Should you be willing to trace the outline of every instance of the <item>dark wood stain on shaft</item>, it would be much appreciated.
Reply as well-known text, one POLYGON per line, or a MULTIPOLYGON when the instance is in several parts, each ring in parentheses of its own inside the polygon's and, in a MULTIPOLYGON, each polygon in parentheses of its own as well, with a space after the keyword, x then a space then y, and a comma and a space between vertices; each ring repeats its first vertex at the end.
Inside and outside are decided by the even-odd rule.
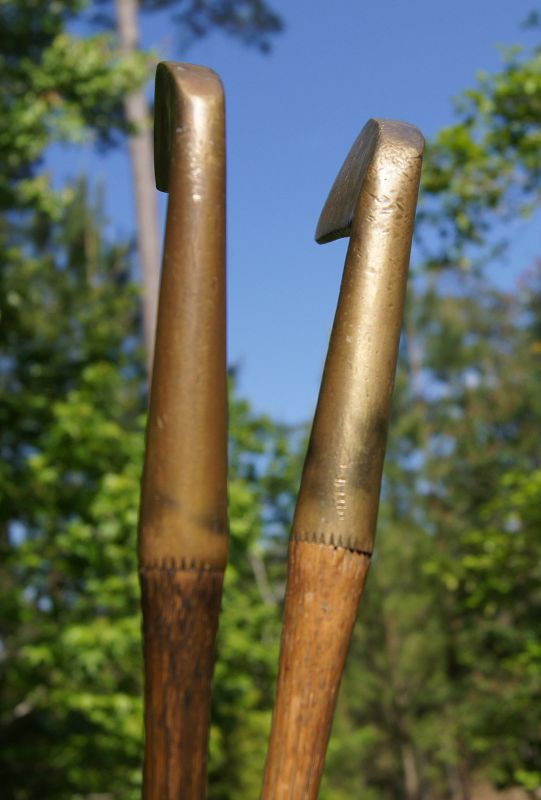
POLYGON ((225 128, 223 88, 217 75, 207 68, 177 63, 161 63, 157 68, 155 146, 157 187, 169 192, 161 285, 140 511, 139 550, 143 614, 145 669, 145 743, 144 800, 202 800, 206 795, 207 755, 214 648, 228 544, 227 487, 227 402, 225 294, 225 128))
POLYGON ((145 669, 145 784, 144 800, 162 800, 205 797, 207 780, 207 755, 210 712, 210 692, 223 579, 223 572, 214 570, 180 570, 144 569, 140 571, 144 625, 145 669))

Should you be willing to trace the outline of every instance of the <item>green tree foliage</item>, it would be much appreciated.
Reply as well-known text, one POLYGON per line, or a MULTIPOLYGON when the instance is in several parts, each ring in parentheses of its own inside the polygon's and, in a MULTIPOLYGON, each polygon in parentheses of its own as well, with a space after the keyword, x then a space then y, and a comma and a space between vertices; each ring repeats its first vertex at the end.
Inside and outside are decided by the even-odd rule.
POLYGON ((143 431, 141 370, 134 355, 137 310, 136 293, 127 280, 129 262, 127 249, 105 244, 99 231, 99 221, 82 184, 58 223, 39 226, 39 255, 27 256, 16 250, 4 268, 3 290, 2 449, 6 467, 2 473, 3 520, 2 599, 11 612, 3 617, 2 772, 12 797, 74 797, 85 785, 90 792, 103 790, 102 769, 106 769, 113 792, 122 793, 139 782, 140 695, 138 593, 134 548, 143 431))
MULTIPOLYGON (((538 445, 541 422, 541 268, 535 265, 514 294, 495 289, 489 278, 499 221, 532 211, 540 201, 539 52, 510 52, 499 74, 483 77, 457 104, 457 123, 442 132, 428 148, 419 239, 427 255, 411 285, 382 498, 377 552, 352 647, 329 751, 322 800, 472 800, 480 779, 495 789, 515 786, 534 797, 541 783, 540 682, 541 459, 538 445)), ((0 61, 0 151, 4 167, 0 180, 1 332, 0 488, 2 500, 0 583, 0 772, 3 796, 15 800, 80 800, 94 796, 132 800, 139 796, 142 734, 140 621, 135 539, 145 408, 138 293, 133 284, 131 247, 107 239, 98 199, 83 180, 54 193, 40 165, 49 142, 90 136, 109 145, 125 132, 121 103, 124 93, 145 79, 146 56, 122 61, 108 32, 80 39, 68 25, 81 14, 109 13, 109 3, 36 2, 0 4, 0 23, 9 32, 0 61)), ((297 438, 271 420, 258 417, 232 391, 230 459, 231 543, 216 666, 210 765, 210 796, 216 800, 249 800, 258 796, 272 706, 284 583, 285 543, 299 467, 297 438)), ((261 4, 188 3, 178 7, 193 18, 184 29, 202 36, 210 25, 220 25, 259 46, 276 27, 261 4), (264 19, 262 39, 244 37, 243 16, 264 19)), ((148 2, 142 11, 178 11, 172 2, 148 2)))
POLYGON ((456 102, 457 122, 441 131, 430 145, 429 157, 425 161, 423 181, 424 201, 421 218, 428 222, 432 234, 439 232, 438 244, 428 248, 426 267, 467 267, 474 256, 486 258, 505 242, 505 238, 495 237, 495 228, 522 216, 529 216, 540 204, 541 155, 541 47, 529 51, 516 47, 507 49, 503 70, 494 74, 480 74, 475 88, 465 92, 456 102))
MULTIPOLYGON (((269 52, 271 45, 271 36, 283 30, 283 20, 261 0, 189 0, 183 3, 178 0, 139 0, 138 5, 142 13, 164 12, 168 14, 172 24, 178 31, 181 49, 185 50, 193 42, 206 36, 217 29, 240 40, 243 44, 256 47, 263 52, 269 52)), ((95 23, 109 27, 114 27, 114 0, 95 0, 89 4, 91 18, 95 23)))
POLYGON ((53 3, 35 0, 27 3, 0 2, 0 27, 4 33, 2 51, 0 55, 0 110, 2 121, 0 136, 0 155, 3 165, 0 181, 0 210, 11 213, 11 225, 15 212, 40 210, 45 213, 59 213, 60 197, 51 192, 45 175, 35 170, 51 141, 76 141, 91 132, 100 143, 109 143, 124 126, 122 100, 125 93, 147 77, 147 60, 139 55, 120 58, 111 34, 99 34, 82 38, 68 33, 67 24, 86 4, 77 0, 53 3))
MULTIPOLYGON (((141 776, 142 698, 139 592, 136 562, 137 511, 144 436, 144 379, 140 354, 137 289, 129 282, 129 250, 104 242, 98 213, 81 183, 58 222, 40 223, 32 257, 13 247, 12 258, 4 265, 3 282, 2 448, 5 463, 0 476, 3 501, 1 607, 2 672, 0 773, 9 798, 76 798, 98 793, 124 798, 139 797, 141 776)), ((261 771, 271 707, 279 634, 278 586, 283 582, 283 552, 279 569, 272 570, 273 544, 262 550, 261 540, 282 533, 283 506, 289 502, 290 468, 285 432, 267 419, 254 417, 247 403, 231 399, 231 561, 224 598, 224 621, 220 634, 211 765, 214 797, 243 797, 254 791, 261 771), (248 757, 254 770, 244 769, 248 757), (273 577, 267 577, 267 557, 273 577)))
POLYGON ((538 432, 541 424, 539 392, 539 268, 523 280, 519 296, 497 291, 473 275, 461 277, 451 288, 445 277, 445 291, 436 291, 435 279, 413 293, 403 345, 382 503, 376 555, 348 663, 328 759, 327 784, 322 797, 329 800, 351 797, 398 799, 475 798, 479 780, 496 787, 522 786, 525 791, 538 789, 541 737, 536 704, 541 690, 539 655, 540 549, 538 508, 540 504, 538 432))
MULTIPOLYGON (((99 210, 101 203, 84 181, 55 192, 40 165, 49 141, 74 141, 88 134, 107 144, 125 130, 121 106, 123 94, 147 74, 144 57, 120 61, 113 38, 105 33, 81 40, 65 27, 86 3, 1 3, 0 19, 10 36, 0 61, 2 125, 0 147, 5 167, 0 183, 1 313, 2 323, 0 477, 1 506, 0 627, 1 669, 0 723, 2 795, 13 799, 105 797, 136 798, 141 794, 142 687, 139 600, 135 543, 146 402, 140 344, 140 307, 129 244, 108 242, 99 210)), ((228 786, 254 786, 254 774, 241 769, 249 753, 262 763, 265 733, 262 728, 270 713, 279 617, 276 568, 271 589, 260 543, 263 530, 275 537, 281 532, 290 474, 285 432, 268 420, 255 418, 248 405, 233 398, 231 408, 232 506, 232 561, 225 598, 228 614, 220 635, 220 691, 217 695, 212 750, 215 796, 224 796, 228 786)))
MULTIPOLYGON (((56 0, 31 0, 27 2, 0 0, 0 27, 4 33, 0 63, 0 112, 2 116, 0 147, 3 169, 0 178, 0 210, 35 208, 39 202, 48 212, 58 200, 48 189, 46 177, 34 169, 50 142, 81 140, 91 134, 99 145, 108 145, 118 142, 118 134, 128 132, 122 104, 126 94, 146 83, 154 56, 140 52, 131 53, 121 52, 113 33, 114 3, 109 0, 56 0), (73 23, 86 17, 98 25, 98 32, 84 37, 72 33, 73 23)), ((168 11, 185 46, 217 29, 265 52, 270 49, 271 37, 282 29, 282 20, 260 0, 241 0, 180 3, 176 0, 154 0, 140 3, 142 13, 168 11)))
POLYGON ((299 465, 290 457, 288 432, 267 419, 254 417, 246 401, 234 400, 230 409, 230 465, 229 508, 231 523, 231 539, 218 641, 213 698, 209 797, 218 800, 241 800, 259 795, 273 702, 280 633, 280 602, 285 581, 285 549, 284 504, 286 522, 299 465))
POLYGON ((540 181, 539 118, 539 49, 531 53, 512 51, 499 74, 482 77, 477 88, 463 96, 457 106, 458 122, 429 142, 418 234, 426 256, 412 281, 401 355, 380 519, 377 554, 353 645, 331 745, 325 797, 432 798, 475 798, 479 780, 495 788, 520 787, 530 793, 540 790, 541 736, 536 708, 541 686, 539 666, 539 467, 540 391, 539 265, 525 273, 515 294, 495 289, 490 277, 495 251, 506 242, 497 238, 499 222, 533 212, 539 204, 540 181))

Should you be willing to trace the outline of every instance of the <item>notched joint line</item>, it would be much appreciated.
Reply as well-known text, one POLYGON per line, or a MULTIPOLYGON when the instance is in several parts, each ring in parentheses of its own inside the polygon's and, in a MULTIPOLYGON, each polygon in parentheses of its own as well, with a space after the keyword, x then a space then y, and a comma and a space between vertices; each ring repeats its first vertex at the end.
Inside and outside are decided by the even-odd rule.
POLYGON ((356 546, 354 537, 344 537, 341 535, 336 536, 333 534, 329 535, 319 532, 305 532, 303 533, 291 535, 291 541, 302 542, 316 544, 322 544, 333 547, 336 549, 343 549, 360 554, 370 560, 372 556, 372 552, 356 546))
POLYGON ((212 566, 212 565, 192 559, 185 558, 179 559, 172 558, 170 559, 165 558, 161 560, 144 562, 140 564, 139 571, 143 573, 151 571, 168 572, 168 573, 192 571, 203 572, 224 573, 225 569, 212 566))

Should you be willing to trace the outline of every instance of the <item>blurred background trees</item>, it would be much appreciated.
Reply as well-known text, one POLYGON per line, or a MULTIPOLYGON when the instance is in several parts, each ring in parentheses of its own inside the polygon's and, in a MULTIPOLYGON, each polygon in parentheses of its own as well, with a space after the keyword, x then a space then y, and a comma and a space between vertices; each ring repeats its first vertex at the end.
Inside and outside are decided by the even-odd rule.
MULTIPOLYGON (((91 8, 92 18, 96 24, 115 29, 123 56, 133 58, 141 54, 140 18, 156 12, 166 13, 183 49, 193 41, 205 37, 209 32, 220 30, 248 45, 257 46, 263 53, 269 50, 271 36, 282 29, 281 19, 268 8, 263 0, 190 0, 179 2, 175 0, 96 0, 91 8)), ((137 222, 137 246, 143 285, 143 325, 147 364, 151 366, 158 298, 161 248, 158 213, 154 183, 152 120, 151 110, 143 85, 138 85, 124 97, 125 118, 130 127, 129 146, 137 222)))
MULTIPOLYGON (((490 275, 494 254, 506 246, 502 223, 539 205, 541 165, 541 53, 511 51, 497 74, 484 76, 458 103, 455 124, 441 132, 428 148, 418 235, 423 260, 415 266, 401 351, 379 526, 378 547, 340 698, 327 764, 323 799, 467 800, 517 786, 525 797, 538 797, 541 783, 541 734, 538 710, 541 691, 541 461, 539 443, 541 420, 541 264, 531 266, 514 294, 498 288, 490 275)), ((145 120, 130 113, 131 97, 146 111, 145 86, 152 57, 113 34, 114 3, 0 2, 0 26, 6 33, 0 58, 0 219, 2 344, 0 598, 0 773, 3 797, 17 800, 139 797, 142 752, 140 626, 135 541, 146 400, 141 292, 133 280, 134 247, 107 235, 99 197, 86 179, 55 189, 42 164, 52 141, 77 141, 89 131, 102 146, 115 146, 128 136, 149 138, 145 120), (84 14, 87 36, 74 33, 84 14)), ((272 704, 278 648, 286 540, 302 455, 302 434, 256 414, 236 395, 231 375, 231 557, 226 580, 215 681, 209 795, 217 800, 249 800, 258 796, 272 704)), ((264 50, 281 22, 262 2, 253 3, 142 3, 131 6, 133 14, 169 10, 188 39, 217 26, 264 50)))

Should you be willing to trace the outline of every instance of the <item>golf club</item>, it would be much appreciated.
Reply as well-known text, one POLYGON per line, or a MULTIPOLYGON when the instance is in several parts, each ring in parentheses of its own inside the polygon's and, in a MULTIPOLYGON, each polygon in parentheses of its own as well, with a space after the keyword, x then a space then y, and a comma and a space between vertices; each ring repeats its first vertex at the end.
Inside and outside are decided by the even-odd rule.
POLYGON ((262 796, 263 800, 315 800, 318 794, 337 695, 356 616, 373 552, 382 473, 424 143, 420 132, 409 124, 385 120, 369 120, 355 142, 333 186, 319 220, 316 237, 319 244, 350 235, 340 294, 292 527, 277 691, 262 796))
POLYGON ((155 103, 155 168, 157 188, 169 192, 154 362, 151 387, 139 530, 139 557, 142 594, 145 673, 145 739, 144 800, 200 800, 206 796, 210 693, 216 635, 228 545, 227 488, 227 399, 225 305, 225 148, 223 88, 217 75, 205 67, 164 62, 157 67, 155 103))

